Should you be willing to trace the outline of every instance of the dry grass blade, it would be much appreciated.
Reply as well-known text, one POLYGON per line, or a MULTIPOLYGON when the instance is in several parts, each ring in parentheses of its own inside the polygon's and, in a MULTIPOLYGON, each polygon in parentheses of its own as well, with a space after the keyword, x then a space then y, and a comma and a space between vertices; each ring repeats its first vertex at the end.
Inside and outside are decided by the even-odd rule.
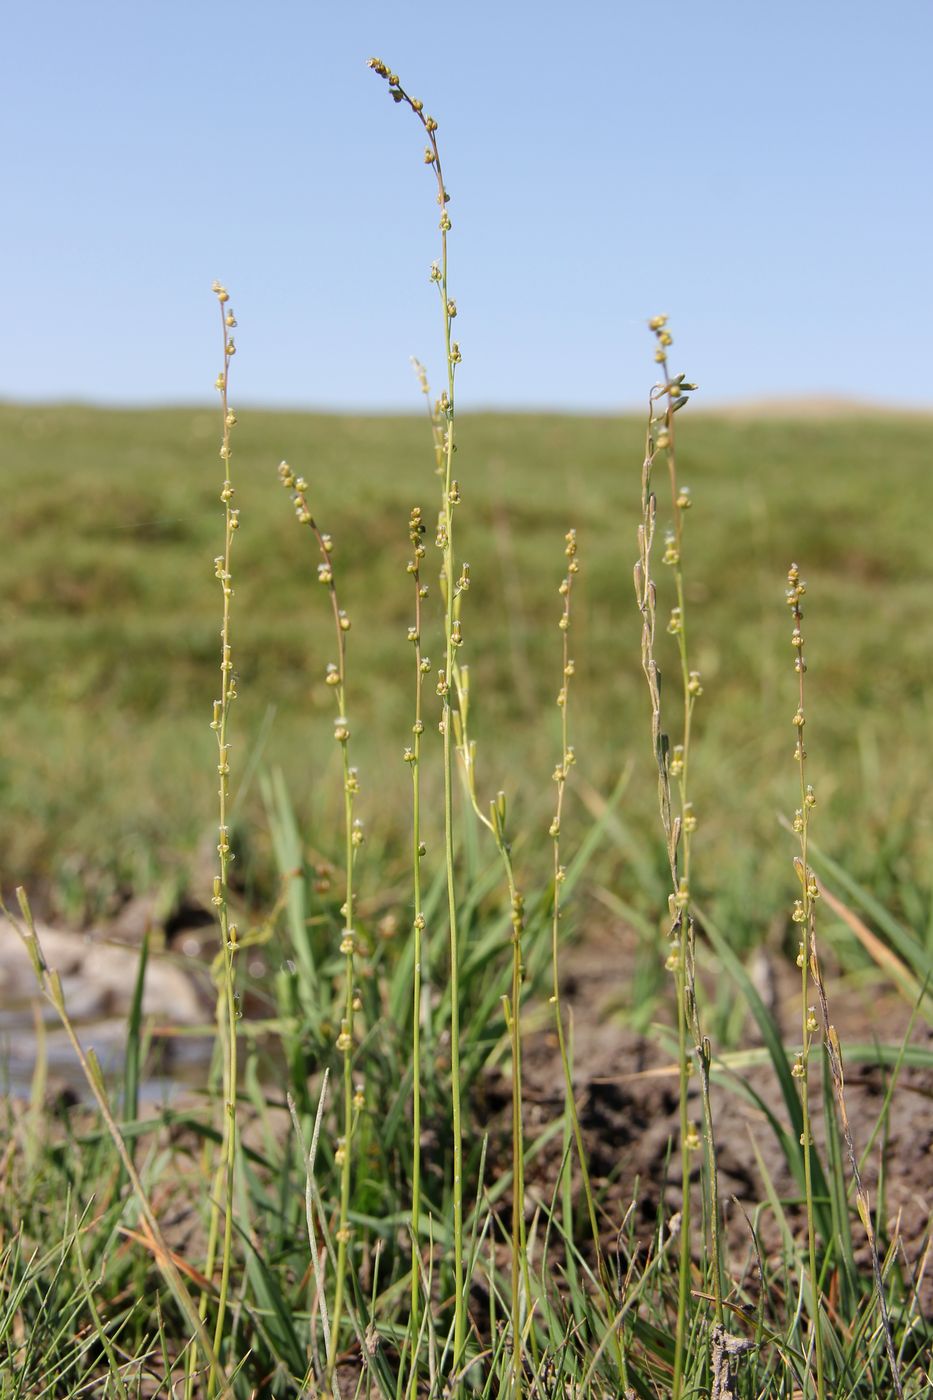
POLYGON ((844 922, 879 968, 889 974, 913 1004, 917 1003, 926 993, 897 954, 880 939, 849 906, 844 903, 821 879, 817 883, 821 895, 828 907, 844 922))
POLYGON ((204 1293, 216 1296, 216 1287, 209 1279, 174 1250, 168 1250, 156 1239, 144 1218, 142 1230, 138 1231, 125 1226, 119 1226, 119 1233, 124 1237, 140 1245, 149 1252, 161 1268, 167 1257, 175 1267, 195 1284, 204 1293))

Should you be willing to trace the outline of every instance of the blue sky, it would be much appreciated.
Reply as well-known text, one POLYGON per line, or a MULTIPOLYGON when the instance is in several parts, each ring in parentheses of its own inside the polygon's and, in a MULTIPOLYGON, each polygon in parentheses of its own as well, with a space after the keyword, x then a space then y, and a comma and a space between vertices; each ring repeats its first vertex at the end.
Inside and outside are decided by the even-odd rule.
POLYGON ((5 10, 0 86, 5 141, 0 397, 173 403, 209 398, 218 363, 213 277, 229 285, 239 321, 236 378, 240 401, 315 407, 419 409, 408 356, 437 364, 438 306, 426 274, 435 251, 436 211, 419 128, 364 65, 371 53, 384 57, 436 118, 452 201, 451 286, 459 305, 460 404, 608 410, 640 403, 653 366, 645 319, 660 309, 671 314, 677 365, 700 383, 706 403, 789 395, 845 395, 912 404, 933 402, 933 300, 930 281, 933 9, 928 0, 651 3, 647 0, 452 4, 181 0, 12 0, 5 10))

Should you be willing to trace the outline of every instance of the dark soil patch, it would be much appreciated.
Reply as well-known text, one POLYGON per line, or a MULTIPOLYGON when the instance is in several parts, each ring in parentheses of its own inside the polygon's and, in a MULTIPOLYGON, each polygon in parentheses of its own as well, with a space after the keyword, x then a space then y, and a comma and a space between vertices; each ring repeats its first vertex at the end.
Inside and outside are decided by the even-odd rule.
MULTIPOLYGON (((626 1027, 606 1009, 619 1003, 630 964, 616 940, 599 933, 568 953, 564 1011, 573 1017, 575 1091, 594 1189, 599 1197, 607 1252, 615 1249, 619 1226, 633 1203, 636 1242, 646 1251, 656 1230, 660 1206, 670 1218, 682 1205, 677 1078, 672 1054, 626 1027)), ((741 1093, 743 1085, 755 1091, 785 1129, 790 1122, 773 1066, 765 1059, 713 1086, 713 1109, 729 1277, 757 1290, 757 1270, 751 1221, 767 1266, 781 1258, 781 1232, 768 1198, 759 1156, 798 1238, 805 1225, 799 1190, 768 1117, 741 1093)), ((901 1267, 911 1276, 921 1271, 933 1221, 933 1071, 905 1066, 900 1073, 884 1122, 861 1170, 874 1214, 882 1199, 879 1234, 882 1250, 897 1238, 901 1267)), ((910 1009, 896 994, 829 986, 830 1011, 845 1053, 846 1044, 899 1044, 909 1027, 910 1009)), ((524 1053, 526 1143, 532 1142, 563 1108, 563 1079, 556 1033, 548 1028, 529 1035, 524 1053)), ((846 1063, 846 1105, 856 1153, 864 1153, 877 1129, 892 1071, 878 1065, 846 1063)), ((774 1010, 789 1045, 794 1043, 799 1007, 799 973, 775 960, 769 968, 774 1010)), ((559 1137, 535 1157, 528 1174, 529 1209, 550 1201, 563 1150, 559 1137)), ((488 1085, 489 1106, 498 1108, 500 1152, 509 1154, 510 1084, 500 1074, 488 1085)), ((818 1054, 811 1067, 811 1113, 815 1141, 822 1155, 826 1143, 818 1054)), ((859 1266, 870 1271, 870 1255, 862 1227, 854 1217, 853 1234, 859 1266)), ((690 1181, 695 1220, 699 1219, 701 1152, 696 1153, 690 1181)), ((933 1310, 933 1279, 928 1272, 920 1288, 920 1307, 933 1310)), ((910 1043, 933 1046, 933 1031, 918 1021, 910 1043)), ((691 1118, 701 1125, 699 1080, 694 1076, 691 1118)), ((752 1022, 745 1044, 757 1045, 752 1022)))

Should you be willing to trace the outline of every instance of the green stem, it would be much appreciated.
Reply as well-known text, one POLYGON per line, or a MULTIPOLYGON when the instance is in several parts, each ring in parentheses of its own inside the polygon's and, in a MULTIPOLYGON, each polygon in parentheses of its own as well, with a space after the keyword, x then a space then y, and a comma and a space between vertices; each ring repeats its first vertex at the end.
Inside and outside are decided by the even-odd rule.
POLYGON ((463 1224, 463 1136, 460 1073, 460 995, 458 917, 455 880, 453 797, 453 742, 450 692, 453 681, 455 646, 454 633, 456 588, 453 525, 454 501, 452 469, 455 446, 454 374, 455 366, 451 349, 451 305, 448 286, 447 200, 440 160, 433 132, 429 131, 438 183, 441 211, 441 260, 439 286, 442 307, 447 381, 443 446, 444 485, 443 510, 446 524, 443 557, 445 592, 445 682, 442 708, 444 779, 445 858, 448 901, 451 1010, 451 1103, 453 1135, 454 1299, 455 1316, 452 1367, 456 1376, 464 1357, 466 1337, 463 1224))
MULTIPOLYGON (((445 686, 442 711, 443 738, 445 857, 448 903, 451 1006, 451 1102, 453 1137, 453 1162, 454 1272, 455 1306, 453 1369, 455 1374, 463 1359, 466 1333, 465 1322, 463 1226, 463 1152, 460 1071, 460 998, 458 916, 455 880, 453 797, 453 757, 452 710, 449 696, 454 663, 454 592, 453 511, 450 503, 454 438, 453 398, 448 398, 444 485, 446 520, 446 542, 444 548, 444 568, 446 595, 445 622, 445 686)), ((442 297, 445 303, 444 319, 445 337, 449 354, 450 332, 449 317, 446 310, 447 282, 446 234, 443 241, 442 297)))
POLYGON ((521 1392, 523 1365, 523 1320, 522 1295, 530 1303, 530 1281, 528 1273, 524 1213, 525 1195, 522 1090, 521 1002, 523 977, 522 954, 522 938, 523 916, 521 901, 512 877, 511 863, 503 843, 499 841, 500 852, 506 864, 512 909, 512 967, 509 1024, 512 1058, 512 1169, 513 1173, 511 1286, 512 1290, 512 1338, 511 1383, 512 1395, 517 1398, 521 1392))
POLYGON ((800 839, 799 877, 802 885, 802 899, 795 908, 795 919, 799 918, 803 931, 798 959, 801 970, 801 1013, 802 1051, 795 1071, 800 1083, 809 1271, 813 1301, 813 1321, 818 1400, 825 1400, 825 1379, 819 1284, 816 1261, 816 1236, 811 1153, 811 1124, 809 1108, 809 1059, 814 1029, 808 1004, 809 992, 810 960, 815 958, 815 914, 808 857, 809 816, 812 799, 807 785, 804 740, 804 677, 806 670, 803 647, 801 598, 805 590, 796 565, 792 565, 788 575, 787 600, 792 609, 798 681, 798 702, 794 722, 797 735, 796 753, 800 788, 800 805, 796 824, 800 839))
MULTIPOLYGON (((569 740, 570 694, 574 665, 569 652, 569 635, 571 627, 571 603, 574 580, 579 570, 575 529, 567 532, 565 552, 569 561, 567 574, 560 587, 563 609, 559 625, 562 637, 561 687, 557 698, 561 714, 561 758, 554 772, 557 789, 556 807, 550 830, 553 843, 553 876, 554 888, 551 931, 552 993, 551 997, 564 1082, 565 1110, 570 1125, 579 1163, 584 1196, 593 1245, 597 1276, 607 1317, 611 1318, 617 1309, 600 1240, 592 1187, 574 1093, 572 1067, 565 1036, 561 1003, 559 964, 559 940, 561 913, 561 892, 565 873, 561 862, 561 829, 566 788, 573 755, 569 740)), ((613 1328, 613 1347, 622 1388, 628 1385, 627 1368, 621 1338, 617 1329, 613 1328)), ((566 1168, 569 1188, 572 1169, 569 1157, 566 1168)))
POLYGON ((683 756, 678 785, 681 820, 682 871, 685 897, 680 916, 681 940, 683 956, 681 998, 684 1004, 685 1032, 691 1031, 700 1078, 705 1158, 706 1226, 716 1320, 721 1327, 724 1322, 718 1173, 710 1093, 709 1064, 709 1044, 702 1035, 696 991, 695 966, 695 926, 690 912, 693 812, 688 796, 692 730, 696 693, 693 689, 688 653, 686 596, 683 569, 683 518, 686 507, 678 487, 675 448, 674 394, 668 381, 665 391, 667 399, 665 423, 668 438, 667 457, 673 511, 676 560, 674 568, 679 626, 677 637, 681 674, 683 706, 683 756))
POLYGON ((412 1145, 412 1192, 411 1215, 412 1255, 410 1308, 410 1364, 409 1395, 414 1400, 417 1394, 420 1317, 420 1271, 419 1267, 421 1198, 421 1030, 422 972, 424 917, 422 910, 420 792, 420 774, 423 679, 421 635, 423 594, 420 576, 420 562, 425 552, 421 539, 424 530, 420 510, 414 510, 411 517, 411 540, 414 547, 414 558, 409 567, 415 582, 415 717, 411 750, 412 790, 412 855, 414 915, 413 924, 412 1044, 413 1074, 412 1145))
POLYGON ((671 381, 666 347, 672 343, 663 316, 650 322, 658 343, 656 358, 665 379, 651 391, 642 488, 642 520, 639 530, 639 556, 635 576, 636 594, 643 620, 642 659, 652 703, 652 734, 659 775, 659 801, 667 845, 672 884, 670 936, 674 942, 667 964, 674 975, 677 1021, 682 1182, 681 1234, 672 1400, 680 1400, 684 1377, 691 1265, 690 1153, 694 1137, 688 1111, 690 1062, 688 1042, 691 1032, 701 1080, 705 1151, 704 1196, 708 1250, 717 1323, 723 1322, 721 1250, 716 1154, 709 1086, 710 1047, 701 1032, 696 994, 694 924, 690 913, 691 834, 697 822, 687 796, 694 701, 701 692, 698 674, 688 668, 685 591, 682 566, 683 516, 690 503, 689 492, 678 487, 674 446, 674 415, 693 386, 684 384, 682 375, 671 381), (660 674, 655 657, 656 591, 651 572, 651 556, 658 505, 650 483, 655 456, 658 449, 666 451, 674 524, 668 539, 663 561, 674 566, 676 604, 667 629, 677 636, 683 699, 682 743, 671 753, 661 727, 660 674), (671 777, 677 777, 678 814, 672 812, 671 777), (656 414, 656 404, 666 398, 663 419, 656 414))
MULTIPOLYGON (((237 1143, 237 1033, 238 1006, 236 983, 237 930, 230 920, 229 901, 229 868, 233 857, 230 850, 228 820, 229 796, 229 709, 237 695, 231 648, 232 545, 240 514, 231 504, 234 494, 231 476, 231 431, 236 419, 229 406, 228 391, 230 363, 236 348, 227 329, 236 325, 225 289, 214 284, 220 307, 225 360, 218 384, 221 396, 223 431, 221 455, 226 473, 221 498, 225 508, 225 553, 214 567, 223 589, 223 618, 221 636, 221 700, 216 704, 212 726, 217 735, 219 788, 218 792, 219 814, 218 837, 219 873, 214 880, 213 903, 217 907, 220 939, 220 985, 218 990, 217 1019, 222 1044, 224 1108, 220 1166, 216 1176, 223 1185, 223 1231, 221 1243, 221 1274, 213 1343, 215 1357, 220 1355, 225 1329, 232 1260, 234 1224, 233 1217, 237 1143)), ((219 1193, 215 1192, 209 1234, 209 1256, 212 1271, 218 1231, 219 1193)), ((217 1381, 216 1365, 211 1367, 207 1385, 208 1400, 215 1395, 217 1381)))
POLYGON ((814 1312, 813 1320, 817 1373, 817 1390, 818 1400, 825 1400, 824 1362, 820 1313, 820 1294, 816 1263, 815 1214, 812 1179, 810 1136, 810 1117, 808 1099, 808 1072, 809 1030, 807 1024, 808 975, 805 956, 802 977, 803 1029, 805 1051, 803 1062, 803 1073, 800 1081, 803 1134, 805 1187, 809 1266, 814 1312))
POLYGON ((686 985, 686 942, 681 936, 675 979, 675 992, 677 1003, 677 1018, 679 1081, 679 1113, 682 1183, 677 1315, 675 1337, 675 1354, 672 1393, 673 1400, 680 1400, 682 1386, 687 1326, 687 1315, 690 1292, 691 1244, 690 1159, 690 1127, 688 1105, 689 1067, 685 997, 686 985))
POLYGON ((321 532, 307 501, 307 484, 301 476, 296 478, 286 461, 279 465, 280 482, 291 494, 298 522, 311 528, 319 550, 318 581, 327 586, 335 628, 338 663, 328 665, 325 681, 334 690, 337 713, 333 734, 342 751, 344 833, 345 899, 341 912, 343 919, 339 949, 344 959, 344 1004, 336 1047, 343 1065, 342 1137, 338 1139, 336 1157, 340 1177, 335 1288, 331 1324, 331 1345, 326 1368, 326 1387, 332 1392, 337 1359, 346 1286, 347 1263, 351 1233, 349 1221, 352 1179, 352 1146, 355 1118, 353 1066, 355 994, 354 983, 356 941, 354 876, 356 852, 363 839, 353 818, 354 798, 359 789, 357 773, 350 763, 346 679, 346 638, 351 621, 340 607, 335 584, 331 538, 321 532))
MULTIPOLYGON (((350 945, 345 952, 345 980, 344 1005, 339 1045, 343 1058, 343 1135, 340 1166, 340 1198, 337 1237, 337 1261, 332 1323, 332 1346, 326 1371, 327 1389, 332 1392, 339 1345, 339 1332, 343 1313, 348 1250, 350 1237, 349 1216, 352 1176, 353 1092, 352 1073, 353 1062, 354 980, 354 958, 353 873, 354 859, 351 779, 347 746, 343 743, 346 885, 345 918, 342 941, 350 945)), ((341 711, 345 713, 343 683, 337 691, 341 711)))
POLYGON ((432 279, 437 283, 442 305, 447 387, 434 420, 436 460, 445 486, 439 528, 443 525, 443 578, 445 589, 445 668, 437 687, 442 700, 442 719, 444 774, 444 842, 448 908, 451 1008, 450 1019, 451 1049, 451 1108, 453 1139, 452 1203, 454 1234, 454 1329, 452 1371, 457 1378, 464 1358, 466 1342, 466 1313, 463 1229, 463 1132, 460 1079, 460 983, 458 921, 456 893, 453 803, 453 744, 450 693, 454 675, 454 651, 460 640, 454 638, 456 585, 454 577, 453 512, 456 502, 453 491, 452 461, 455 448, 454 376, 460 353, 452 343, 451 324, 456 311, 448 290, 448 199, 436 137, 437 123, 423 112, 423 104, 406 93, 396 76, 380 59, 370 59, 369 66, 388 83, 393 100, 407 105, 420 122, 428 141, 424 160, 433 168, 437 185, 437 202, 440 210, 441 260, 432 270, 432 279))
MULTIPOLYGON (((354 874, 356 848, 354 841, 353 803, 357 782, 349 761, 349 733, 345 722, 342 735, 337 735, 341 745, 344 795, 345 895, 341 949, 344 956, 344 1002, 338 1048, 343 1058, 343 1137, 338 1150, 340 1154, 340 1198, 337 1234, 337 1259, 332 1321, 332 1344, 326 1371, 327 1389, 332 1392, 337 1359, 344 1301, 350 1231, 349 1218, 352 1177, 352 1142, 354 1122, 353 1056, 354 1016, 355 901, 354 874)), ((329 587, 335 620, 338 651, 338 682, 335 691, 339 717, 346 721, 346 618, 339 608, 336 590, 331 572, 329 587)), ((329 543, 312 520, 324 564, 330 565, 329 543)))
MULTIPOLYGON (((468 668, 455 665, 454 678, 458 699, 458 748, 462 764, 466 793, 477 819, 492 835, 503 866, 509 896, 512 950, 510 995, 503 998, 512 1059, 512 1330, 511 1385, 513 1392, 520 1386, 522 1370, 522 1295, 530 1301, 531 1291, 525 1232, 524 1142, 522 1112, 521 994, 524 977, 522 938, 524 927, 524 899, 516 883, 510 847, 505 830, 505 795, 501 792, 491 805, 489 818, 481 809, 476 792, 475 747, 469 736, 469 691, 468 668)), ((536 1335, 531 1331, 532 1355, 537 1359, 536 1335)))

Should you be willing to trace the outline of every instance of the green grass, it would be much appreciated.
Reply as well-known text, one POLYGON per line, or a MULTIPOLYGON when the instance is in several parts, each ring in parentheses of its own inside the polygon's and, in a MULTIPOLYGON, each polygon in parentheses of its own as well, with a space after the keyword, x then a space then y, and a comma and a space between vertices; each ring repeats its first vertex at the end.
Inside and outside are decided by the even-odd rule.
MULTIPOLYGON (((786 809, 786 631, 779 603, 788 557, 799 556, 820 602, 809 629, 809 648, 820 663, 812 684, 811 750, 822 799, 819 842, 915 928, 931 923, 924 867, 932 829, 921 776, 929 726, 930 565, 923 521, 933 502, 928 466, 929 422, 921 417, 724 419, 690 408, 678 466, 696 501, 690 578, 691 644, 705 687, 694 775, 697 870, 716 873, 704 895, 741 945, 758 940, 784 880, 784 853, 773 858, 776 811, 786 809)), ((5 727, 0 769, 2 884, 36 883, 80 922, 177 869, 209 829, 214 808, 209 784, 191 785, 191 769, 209 765, 212 741, 202 710, 213 691, 218 629, 212 559, 216 541, 213 417, 202 410, 128 411, 0 406, 6 548, 0 556, 0 693, 5 727)), ((348 418, 245 410, 237 430, 238 498, 244 523, 238 539, 238 776, 264 733, 263 764, 283 764, 317 850, 334 855, 339 821, 330 730, 332 699, 322 677, 333 648, 326 611, 306 606, 314 565, 279 498, 274 468, 283 455, 309 480, 314 511, 335 537, 345 605, 352 618, 354 746, 364 785, 358 808, 374 841, 404 862, 409 778, 401 759, 411 700, 397 673, 408 661, 409 598, 398 579, 408 553, 407 518, 417 502, 433 530, 436 491, 422 418, 348 418)), ((640 860, 665 885, 655 834, 643 688, 630 580, 643 426, 638 419, 461 414, 458 435, 466 508, 459 543, 472 568, 468 636, 484 790, 495 791, 516 731, 528 748, 513 801, 524 813, 547 813, 558 717, 553 711, 552 573, 567 525, 575 525, 587 560, 576 602, 576 742, 580 775, 603 791, 630 760, 636 767, 627 804, 640 860)), ((258 881, 270 870, 262 823, 251 820, 247 864, 258 881)), ((424 651, 439 665, 444 641, 429 608, 424 651)), ((626 866, 605 871, 617 891, 639 897, 626 866)), ((259 811, 255 783, 239 814, 259 811)))
MULTIPOLYGON (((692 747, 690 798, 701 818, 691 852, 704 1025, 714 1042, 712 1079, 755 1102, 814 1225, 805 1246, 795 1196, 782 1195, 756 1142, 762 1219, 783 1242, 740 1280, 726 1258, 722 1335, 702 1297, 711 1276, 697 1195, 690 1251, 669 1230, 663 1204, 653 1229, 624 1224, 629 1272, 622 1281, 601 1178, 593 1183, 602 1239, 594 1246, 574 1120, 555 1066, 556 1110, 523 1135, 475 1109, 491 1064, 510 1070, 521 1051, 515 1004, 530 1024, 544 1009, 552 916, 554 759, 567 745, 555 699, 562 667, 557 589, 571 522, 583 565, 573 579, 572 769, 561 821, 564 927, 620 915, 643 935, 623 1018, 671 1020, 659 921, 670 887, 658 821, 636 603, 631 595, 643 428, 636 420, 466 415, 458 423, 465 500, 457 520, 457 557, 472 564, 463 624, 471 675, 470 735, 478 741, 477 807, 507 786, 508 820, 489 842, 462 802, 456 829, 464 1153, 464 1233, 454 1235, 446 906, 434 674, 425 688, 421 819, 425 966, 432 999, 412 1058, 411 772, 403 759, 413 716, 409 510, 420 502, 428 529, 421 651, 443 661, 431 526, 438 489, 423 419, 348 419, 241 411, 236 434, 237 531, 233 633, 240 697, 232 717, 233 843, 243 869, 231 897, 241 948, 270 943, 278 976, 254 987, 250 1013, 231 1022, 240 1053, 239 1133, 223 1138, 217 1060, 203 1101, 140 1119, 145 1033, 135 989, 123 1097, 109 1105, 88 1066, 100 1113, 41 1115, 46 1072, 40 1043, 31 1110, 8 1112, 0 1233, 0 1395, 158 1394, 325 1395, 343 1360, 386 1400, 422 1388, 556 1396, 567 1382, 597 1400, 631 1384, 637 1396, 703 1394, 730 1330, 754 1346, 736 1359, 739 1395, 781 1397, 812 1386, 814 1279, 822 1296, 825 1394, 876 1400, 891 1393, 872 1284, 855 1251, 863 1238, 828 1080, 820 1113, 828 1137, 806 1158, 792 1056, 743 963, 764 936, 795 953, 789 835, 777 822, 794 807, 793 668, 782 582, 790 553, 807 560, 808 773, 820 792, 813 867, 906 963, 915 990, 930 975, 931 941, 922 755, 928 719, 922 510, 927 423, 916 419, 738 420, 690 411, 678 418, 678 474, 694 497, 684 578, 693 665, 705 684, 692 747), (346 692, 367 842, 355 861, 357 969, 341 957, 344 775, 324 666, 334 658, 333 615, 316 579, 319 554, 283 509, 275 465, 282 454, 304 478, 319 527, 332 533, 341 604, 351 616, 346 692), (562 1141, 565 1164, 531 1219, 507 1204, 562 1141), (216 1303, 220 1159, 230 1193, 229 1308, 216 1303), (323 1250, 323 1289, 341 1326, 339 1351, 323 1330, 307 1245, 308 1212, 323 1250), (413 1155, 409 1115, 415 1064, 434 1146, 413 1155), (326 1069, 332 1087, 306 1207, 304 1164, 326 1069), (525 981, 510 945, 512 864, 522 880, 525 981), (412 1277, 408 1211, 421 1167, 419 1241, 430 1276, 412 1277), (766 1099, 734 1077, 735 1068, 770 1059, 776 1083, 766 1099), (458 1334, 452 1299, 461 1267, 474 1288, 458 1334), (764 1050, 721 1056, 754 1020, 764 1050), (353 1000, 352 1072, 337 1033, 353 1000), (303 1151, 290 1130, 281 1089, 291 1094, 303 1151), (199 1305, 211 1331, 191 1348, 199 1305), (316 889, 321 861, 334 863, 330 887, 316 889), (383 916, 396 916, 399 933, 382 938, 383 916), (450 1369, 462 1347, 468 1381, 450 1369)), ((2 559, 5 884, 36 883, 46 903, 81 922, 166 879, 208 901, 212 873, 196 850, 213 841, 215 744, 208 725, 219 655, 217 482, 210 418, 198 411, 140 413, 6 406, 0 419, 9 446, 0 487, 11 504, 11 547, 2 559)), ((892 1253, 884 1277, 904 1394, 924 1395, 924 1324, 911 1316, 912 1280, 892 1253)), ((820 906, 820 931, 851 973, 877 968, 849 925, 820 906)), ((901 1063, 896 1044, 852 1053, 887 1065, 888 1089, 871 1129, 882 1141, 901 1063)), ((669 683, 678 670, 663 599, 657 647, 669 683)), ((874 1227, 881 1251, 892 1249, 881 1202, 874 1227)), ((39 966, 49 1001, 65 1016, 59 989, 39 966)), ((214 973, 231 1006, 232 983, 218 954, 214 973)), ((903 1059, 929 1068, 929 1052, 913 1044, 903 1059)), ((868 1147, 862 1120, 852 1152, 868 1147)))

